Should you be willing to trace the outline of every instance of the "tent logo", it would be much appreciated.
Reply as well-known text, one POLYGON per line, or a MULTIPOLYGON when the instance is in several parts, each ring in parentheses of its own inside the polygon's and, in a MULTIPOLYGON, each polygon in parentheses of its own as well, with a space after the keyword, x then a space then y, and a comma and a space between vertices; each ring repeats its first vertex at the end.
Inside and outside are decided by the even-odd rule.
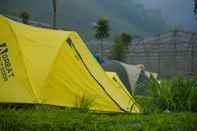
POLYGON ((11 77, 14 77, 14 73, 13 69, 11 65, 11 62, 9 58, 8 52, 8 48, 6 44, 7 43, 0 43, 0 73, 1 73, 4 80, 4 81, 8 81, 11 77))

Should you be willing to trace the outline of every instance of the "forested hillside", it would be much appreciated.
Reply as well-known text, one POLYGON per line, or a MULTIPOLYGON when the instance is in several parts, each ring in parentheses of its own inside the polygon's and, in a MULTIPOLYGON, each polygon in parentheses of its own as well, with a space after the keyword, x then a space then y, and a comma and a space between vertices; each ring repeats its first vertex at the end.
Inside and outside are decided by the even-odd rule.
MULTIPOLYGON (((144 6, 136 0, 123 0, 125 1, 115 0, 73 0, 70 1, 66 0, 57 0, 58 4, 58 12, 57 22, 59 27, 64 28, 64 27, 68 30, 74 30, 80 33, 84 37, 89 40, 93 39, 93 26, 99 16, 107 16, 111 23, 112 34, 116 34, 116 33, 124 31, 139 35, 144 35, 163 32, 167 30, 168 26, 161 15, 160 10, 152 10, 144 9, 144 6)), ((51 24, 52 20, 52 4, 51 0, 36 0, 32 1, 22 0, 1 0, 0 5, 0 13, 3 14, 17 16, 23 11, 28 12, 33 20, 51 24)))

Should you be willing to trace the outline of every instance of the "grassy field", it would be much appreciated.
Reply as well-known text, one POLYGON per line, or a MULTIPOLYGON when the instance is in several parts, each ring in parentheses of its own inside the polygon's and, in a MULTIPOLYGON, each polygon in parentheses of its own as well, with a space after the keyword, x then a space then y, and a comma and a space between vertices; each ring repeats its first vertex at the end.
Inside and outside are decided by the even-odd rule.
POLYGON ((10 109, 0 108, 0 130, 3 131, 62 131, 85 130, 92 131, 96 130, 101 131, 115 130, 128 131, 134 130, 139 131, 187 131, 197 130, 197 113, 186 112, 176 113, 166 113, 134 114, 104 114, 88 112, 84 112, 80 110, 74 109, 61 109, 45 107, 38 107, 40 108, 14 109, 10 109))

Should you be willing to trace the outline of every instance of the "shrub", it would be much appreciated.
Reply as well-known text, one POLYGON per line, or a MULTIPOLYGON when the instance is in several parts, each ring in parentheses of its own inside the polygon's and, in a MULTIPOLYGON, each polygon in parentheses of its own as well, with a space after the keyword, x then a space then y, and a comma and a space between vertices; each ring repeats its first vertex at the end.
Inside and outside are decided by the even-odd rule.
MULTIPOLYGON (((167 111, 197 111, 197 77, 194 77, 190 79, 187 78, 182 75, 179 75, 171 79, 161 80, 160 82, 152 77, 150 79, 146 85, 147 85, 148 92, 150 97, 151 97, 147 103, 155 108, 152 108, 156 110, 167 111)), ((147 112, 152 111, 150 107, 150 106, 146 108, 150 110, 147 111, 147 112)), ((145 110, 146 107, 144 107, 145 110)))
POLYGON ((196 112, 197 112, 197 88, 195 87, 193 87, 191 93, 192 91, 191 95, 190 102, 191 111, 196 112))

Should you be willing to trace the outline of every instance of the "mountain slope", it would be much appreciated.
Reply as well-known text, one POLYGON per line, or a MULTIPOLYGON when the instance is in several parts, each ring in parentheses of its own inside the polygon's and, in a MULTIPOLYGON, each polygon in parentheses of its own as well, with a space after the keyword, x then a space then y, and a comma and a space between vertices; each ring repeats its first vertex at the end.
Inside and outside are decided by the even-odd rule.
MULTIPOLYGON (((65 27, 69 30, 74 30, 80 33, 84 37, 89 40, 93 39, 93 24, 95 23, 99 16, 107 16, 110 21, 113 34, 123 31, 130 32, 134 34, 140 35, 144 35, 149 34, 162 32, 167 30, 168 26, 161 15, 160 10, 147 10, 135 0, 123 0, 125 1, 115 0, 73 0, 69 1, 65 0, 58 0, 58 9, 57 22, 59 27, 65 27)), ((51 24, 52 18, 51 16, 52 12, 52 7, 51 0, 36 0, 32 1, 22 0, 1 0, 0 5, 0 13, 18 16, 22 11, 26 11, 30 13, 32 19, 38 21, 51 24)))
POLYGON ((177 26, 181 26, 184 30, 191 31, 197 31, 197 23, 196 19, 194 15, 193 8, 193 4, 194 0, 140 0, 143 5, 144 3, 146 9, 147 8, 157 8, 161 9, 161 11, 163 15, 167 21, 171 25, 177 26))

